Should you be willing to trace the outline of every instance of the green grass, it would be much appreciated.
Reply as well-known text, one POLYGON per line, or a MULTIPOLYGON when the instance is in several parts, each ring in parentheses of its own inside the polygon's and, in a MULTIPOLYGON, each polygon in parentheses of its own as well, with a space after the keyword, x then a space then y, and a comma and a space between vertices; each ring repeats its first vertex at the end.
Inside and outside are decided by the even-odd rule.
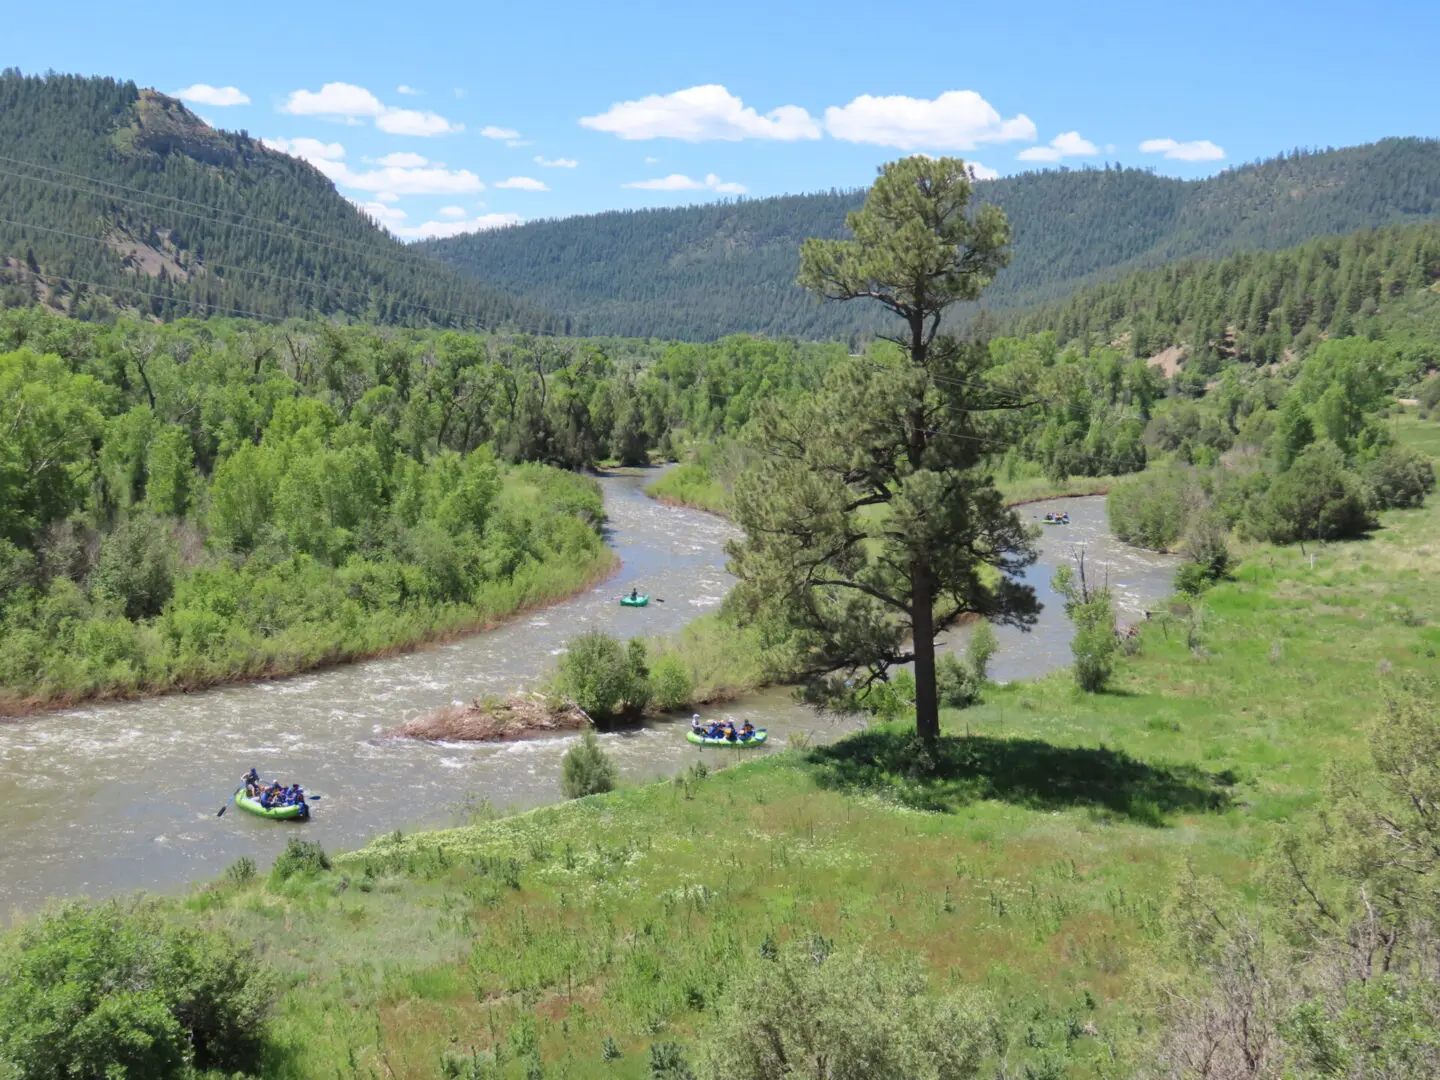
POLYGON ((718 514, 725 514, 728 493, 721 482, 713 477, 704 465, 694 462, 678 466, 647 486, 645 490, 646 494, 666 504, 690 507, 718 514))
POLYGON ((938 764, 921 767, 904 729, 880 727, 808 754, 796 751, 445 832, 389 837, 338 858, 327 875, 215 884, 174 905, 175 916, 225 927, 254 942, 291 981, 276 1010, 280 1045, 267 1077, 431 1077, 444 1057, 501 1047, 505 1076, 526 1076, 523 1056, 535 1045, 550 1076, 647 1077, 649 1044, 700 1039, 730 976, 774 940, 801 939, 920 955, 939 983, 983 986, 1009 1043, 1009 1075, 1130 1076, 1149 1060, 1153 980, 1171 965, 1165 908, 1187 866, 1252 900, 1256 867, 1281 829, 1316 805, 1329 767, 1364 755, 1363 727, 1377 710, 1383 681, 1406 669, 1433 668, 1440 641, 1440 505, 1388 514, 1371 540, 1320 547, 1313 563, 1294 549, 1257 548, 1192 610, 1148 622, 1140 654, 1124 661, 1111 693, 1079 695, 1066 673, 991 690, 980 707, 946 714, 938 764), (622 1056, 601 1060, 607 1038, 622 1056))

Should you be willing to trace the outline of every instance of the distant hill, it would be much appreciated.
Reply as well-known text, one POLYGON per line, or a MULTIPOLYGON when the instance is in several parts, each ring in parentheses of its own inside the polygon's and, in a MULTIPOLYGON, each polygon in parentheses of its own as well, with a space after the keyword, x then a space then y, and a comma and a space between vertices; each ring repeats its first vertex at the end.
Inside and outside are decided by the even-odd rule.
MULTIPOLYGON (((1273 250, 1368 227, 1411 223, 1440 216, 1440 139, 1399 138, 1347 149, 1293 153, 1194 182, 1168 178, 1144 170, 1113 168, 1035 172, 978 184, 978 195, 1008 211, 1014 234, 1014 259, 986 294, 988 308, 1011 309, 1059 300, 1079 288, 1180 259, 1221 257, 1245 250, 1273 250)), ((530 224, 416 245, 458 271, 565 314, 570 332, 707 339, 738 331, 818 337, 863 334, 887 323, 873 304, 821 305, 794 286, 799 242, 807 236, 841 236, 845 214, 861 202, 863 191, 849 191, 739 201, 675 209, 614 212, 530 224)))
POLYGON ((556 330, 556 319, 532 304, 478 284, 430 261, 375 226, 309 164, 266 148, 246 134, 213 130, 175 99, 113 79, 66 76, 28 77, 12 69, 0 73, 0 304, 11 306, 39 300, 76 315, 102 319, 117 309, 138 310, 162 319, 236 311, 264 316, 318 315, 406 325, 509 326, 533 330, 556 330))

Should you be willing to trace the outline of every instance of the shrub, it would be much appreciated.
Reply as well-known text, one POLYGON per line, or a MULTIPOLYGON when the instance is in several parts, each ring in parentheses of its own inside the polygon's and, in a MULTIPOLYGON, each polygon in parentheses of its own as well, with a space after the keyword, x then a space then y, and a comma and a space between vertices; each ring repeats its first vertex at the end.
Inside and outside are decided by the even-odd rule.
POLYGON ((291 837, 288 841, 286 847, 276 859, 271 872, 273 880, 282 882, 298 874, 318 874, 330 870, 330 862, 322 847, 316 842, 291 837))
POLYGON ((1231 559, 1228 543, 1228 531, 1220 515, 1214 511, 1196 516, 1187 529, 1182 547, 1182 551, 1189 565, 1195 565, 1207 583, 1223 579, 1229 571, 1231 559))
POLYGON ((1263 505, 1263 518, 1252 527, 1263 538, 1275 543, 1304 542, 1308 540, 1339 540, 1359 537, 1375 524, 1369 510, 1369 500, 1358 478, 1346 468, 1343 453, 1331 442, 1318 442, 1304 448, 1291 467, 1272 482, 1263 505))
POLYGON ((157 1080, 192 1076, 194 1068, 253 1073, 258 1067, 274 980, 249 951, 218 932, 168 927, 148 908, 110 903, 96 908, 74 903, 22 929, 0 965, 0 1074, 18 1080, 57 1080, 62 1077, 142 1077, 157 1080))
POLYGON ((613 760, 601 747, 594 730, 586 729, 582 734, 579 741, 564 754, 562 761, 561 790, 566 798, 573 799, 608 792, 614 789, 616 769, 613 760))
POLYGON ((1374 505, 1381 509, 1416 507, 1422 505, 1426 496, 1435 489, 1436 479, 1433 465, 1428 457, 1411 448, 1392 447, 1379 455, 1366 469, 1365 478, 1374 505))
POLYGON ((1128 477, 1116 483, 1107 498, 1107 510, 1112 530, 1121 541, 1156 550, 1169 550, 1181 539, 1192 516, 1203 503, 1203 495, 1191 470, 1179 466, 1128 477))
POLYGON ((715 1035, 708 1047, 700 1075, 717 1080, 866 1080, 870 1078, 926 1077, 935 1080, 964 1080, 979 1074, 984 1044, 985 1021, 969 1002, 957 996, 932 997, 917 963, 883 965, 865 952, 830 953, 827 949, 793 945, 780 950, 774 959, 757 958, 732 982, 719 1008, 715 1035))
POLYGON ((1113 671, 1115 657, 1120 648, 1115 631, 1115 618, 1109 589, 1089 589, 1085 579, 1083 556, 1078 561, 1078 576, 1067 567, 1060 568, 1055 575, 1053 588, 1066 597, 1066 612, 1076 629, 1072 641, 1073 671, 1078 687, 1088 693, 1099 692, 1105 688, 1113 671))
POLYGON ((998 650, 998 643, 993 629, 988 621, 982 620, 973 627, 966 648, 966 661, 976 682, 984 684, 988 677, 988 664, 998 650))
POLYGON ((667 653, 656 662, 650 673, 650 699, 662 710, 669 711, 682 708, 690 704, 694 693, 693 680, 688 667, 680 656, 667 653))
POLYGON ((980 701, 982 681, 976 675, 973 660, 969 667, 952 654, 946 653, 937 658, 937 697, 941 707, 958 709, 970 707, 980 701))
POLYGON ((644 642, 632 640, 627 648, 614 638, 599 631, 588 631, 567 642, 567 652, 561 657, 556 682, 558 692, 584 709, 597 723, 642 710, 649 700, 650 690, 644 642))
POLYGON ((115 604, 129 620, 149 618, 159 614, 174 592, 174 559, 171 542, 163 524, 156 518, 146 515, 136 515, 124 522, 104 541, 92 580, 96 595, 115 604))

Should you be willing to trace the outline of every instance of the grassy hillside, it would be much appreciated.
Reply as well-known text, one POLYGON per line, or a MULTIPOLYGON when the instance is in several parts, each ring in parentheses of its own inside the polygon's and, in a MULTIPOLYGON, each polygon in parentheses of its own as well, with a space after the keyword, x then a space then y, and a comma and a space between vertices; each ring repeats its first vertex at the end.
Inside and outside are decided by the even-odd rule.
POLYGON ((247 134, 213 130, 175 99, 115 79, 66 76, 27 77, 12 69, 0 74, 0 306, 22 306, 37 300, 72 314, 101 320, 120 308, 164 319, 218 313, 247 313, 277 317, 317 315, 405 325, 512 326, 530 330, 553 330, 555 321, 532 305, 479 285, 427 262, 374 225, 308 163, 267 149, 247 134))
MULTIPOLYGON (((1243 250, 1285 248, 1321 236, 1426 219, 1440 213, 1440 140, 1392 139, 1361 147, 1289 155, 1227 171, 1208 180, 1182 181, 1138 169, 1050 170, 980 183, 978 193, 1008 211, 1014 230, 1015 259, 986 294, 987 305, 1001 310, 1054 300, 1085 284, 1178 259, 1219 257, 1243 250)), ((566 314, 572 332, 641 335, 701 340, 741 331, 821 337, 873 332, 884 317, 858 304, 821 306, 793 285, 802 238, 841 236, 845 214, 860 205, 861 191, 749 200, 675 209, 618 212, 550 221, 426 243, 421 250, 476 278, 566 314)))
MULTIPOLYGON (((672 1043, 693 1061, 734 991, 736 975, 793 942, 822 955, 865 947, 878 956, 918 955, 934 986, 983 992, 988 1076, 1128 1077, 1153 1064, 1163 1026, 1155 1013, 1166 992, 1200 993, 1181 917, 1198 896, 1251 913, 1271 902, 1261 882, 1273 843, 1305 822, 1322 799, 1328 769, 1366 758, 1364 730, 1397 677, 1432 664, 1440 639, 1440 582, 1429 570, 1440 507, 1389 513, 1372 540, 1325 546, 1312 560, 1295 549, 1257 549, 1199 605, 1150 624, 1112 693, 1077 696, 1067 674, 990 691, 982 707, 947 715, 940 767, 915 769, 902 734, 882 726, 828 748, 797 752, 445 832, 388 837, 336 860, 334 870, 260 882, 240 871, 169 909, 174 917, 227 929, 254 943, 287 977, 267 1077, 354 1076, 652 1076, 657 1044, 672 1043)), ((1429 429, 1400 420, 1403 438, 1429 429)))

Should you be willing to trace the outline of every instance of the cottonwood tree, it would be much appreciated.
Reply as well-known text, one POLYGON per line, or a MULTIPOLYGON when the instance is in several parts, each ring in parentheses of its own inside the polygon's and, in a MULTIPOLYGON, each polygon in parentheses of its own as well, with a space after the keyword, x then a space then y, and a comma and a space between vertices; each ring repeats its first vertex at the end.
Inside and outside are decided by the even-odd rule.
POLYGON ((963 160, 913 157, 885 165, 860 210, 846 219, 854 239, 805 241, 799 283, 829 300, 874 299, 896 314, 904 326, 891 340, 897 347, 835 365, 819 391, 794 404, 761 406, 748 433, 759 462, 736 481, 732 509, 747 538, 730 546, 732 572, 740 579, 733 603, 743 619, 783 626, 792 640, 801 674, 832 688, 843 671, 864 690, 896 665, 915 662, 917 733, 928 742, 939 736, 935 640, 967 614, 977 614, 996 622, 1029 625, 1038 609, 1032 590, 1008 578, 1035 560, 1031 541, 1015 514, 1005 508, 982 463, 997 444, 987 414, 1025 404, 984 379, 991 360, 987 346, 938 334, 945 311, 958 302, 975 300, 1007 258, 1008 224, 998 207, 970 210, 971 176, 963 160))

